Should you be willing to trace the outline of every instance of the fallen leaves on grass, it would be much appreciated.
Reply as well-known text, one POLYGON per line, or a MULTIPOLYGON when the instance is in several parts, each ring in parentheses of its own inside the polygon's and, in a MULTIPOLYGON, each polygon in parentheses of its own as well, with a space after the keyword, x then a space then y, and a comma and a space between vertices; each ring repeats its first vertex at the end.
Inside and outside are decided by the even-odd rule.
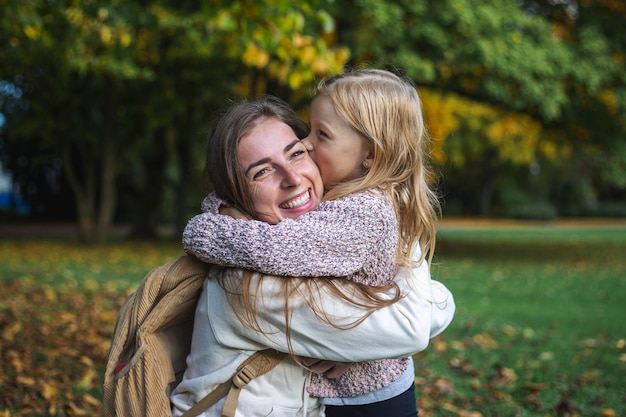
MULTIPOLYGON (((118 310, 129 291, 93 282, 82 285, 68 284, 51 287, 27 277, 6 282, 0 287, 0 416, 96 416, 102 413, 101 395, 102 375, 118 310)), ((546 392, 554 392, 553 380, 539 380, 538 375, 555 361, 554 354, 539 349, 534 357, 502 359, 502 354, 511 344, 528 342, 529 330, 505 326, 501 332, 483 331, 476 333, 468 325, 467 336, 452 340, 445 335, 434 339, 426 351, 416 356, 416 382, 417 401, 420 417, 496 417, 530 415, 573 417, 586 415, 589 405, 580 405, 566 388, 558 395, 545 396, 546 392), (428 358, 442 358, 447 375, 435 375, 428 365, 428 358)), ((566 387, 577 389, 602 383, 604 378, 594 369, 589 368, 577 375, 564 375, 558 383, 566 387)), ((571 358, 572 363, 590 361, 594 350, 607 346, 607 340, 599 338, 582 340, 576 348, 579 353, 571 358)), ((609 404, 597 393, 595 416, 616 417, 618 405, 609 404)), ((620 361, 624 361, 626 342, 620 340, 611 344, 620 361)))
POLYGON ((58 416, 95 416, 101 414, 101 396, 102 372, 106 359, 118 309, 125 296, 122 291, 109 289, 105 286, 93 285, 78 290, 75 286, 69 285, 56 289, 40 285, 32 279, 25 279, 3 282, 0 291, 0 415, 23 416, 43 415, 58 416))
MULTIPOLYGON (((553 366, 556 357, 552 352, 542 351, 540 344, 534 346, 538 353, 532 356, 533 346, 530 342, 526 358, 514 357, 507 359, 506 351, 513 345, 523 343, 535 335, 527 329, 520 330, 505 325, 501 332, 470 334, 461 340, 447 340, 445 335, 433 339, 430 348, 416 355, 416 376, 415 380, 419 417, 515 417, 525 415, 540 415, 550 417, 582 417, 588 415, 600 415, 604 417, 614 417, 618 413, 609 404, 601 392, 596 392, 595 397, 587 402, 582 401, 578 391, 605 383, 599 369, 584 368, 579 374, 557 374, 557 380, 545 375, 545 370, 553 366), (429 366, 429 362, 441 360, 445 358, 446 370, 445 375, 438 375, 429 366)), ((603 334, 595 338, 584 338, 577 349, 572 347, 572 352, 579 350, 569 358, 572 364, 583 361, 594 363, 594 350, 609 346, 603 334)), ((626 343, 621 339, 613 346, 619 350, 626 348, 626 343)), ((470 330, 474 327, 467 325, 466 329, 470 330)))

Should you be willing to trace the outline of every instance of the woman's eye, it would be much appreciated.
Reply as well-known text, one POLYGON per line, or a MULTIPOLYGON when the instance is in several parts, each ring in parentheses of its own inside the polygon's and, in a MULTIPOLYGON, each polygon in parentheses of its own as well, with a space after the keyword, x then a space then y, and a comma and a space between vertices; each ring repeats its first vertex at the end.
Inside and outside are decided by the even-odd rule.
POLYGON ((253 175, 253 179, 257 179, 260 178, 265 175, 269 171, 267 168, 263 168, 258 171, 253 175))

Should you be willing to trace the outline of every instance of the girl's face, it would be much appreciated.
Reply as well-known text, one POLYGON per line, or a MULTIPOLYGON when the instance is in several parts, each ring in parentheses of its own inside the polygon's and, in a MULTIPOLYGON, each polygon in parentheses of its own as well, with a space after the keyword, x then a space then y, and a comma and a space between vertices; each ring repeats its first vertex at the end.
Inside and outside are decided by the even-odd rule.
POLYGON ((313 159, 318 164, 325 187, 330 188, 337 184, 362 177, 366 173, 362 162, 367 161, 371 168, 372 158, 372 146, 348 125, 337 113, 329 97, 321 95, 315 98, 311 104, 310 115, 311 132, 305 141, 313 159))
POLYGON ((288 125, 274 118, 261 120, 246 136, 240 139, 238 146, 238 158, 248 181, 257 219, 271 224, 275 224, 286 218, 295 218, 318 207, 323 195, 323 185, 319 171, 303 144, 288 125))

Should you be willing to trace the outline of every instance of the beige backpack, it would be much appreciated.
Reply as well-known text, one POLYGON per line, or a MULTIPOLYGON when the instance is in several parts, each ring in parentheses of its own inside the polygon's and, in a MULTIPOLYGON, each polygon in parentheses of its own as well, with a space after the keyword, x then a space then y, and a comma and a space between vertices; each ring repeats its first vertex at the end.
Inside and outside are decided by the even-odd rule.
MULTIPOLYGON (((171 406, 169 398, 171 391, 180 381, 186 366, 186 358, 189 353, 196 305, 210 266, 187 254, 149 272, 134 293, 129 296, 120 310, 105 370, 103 392, 104 417, 156 417, 171 416, 171 406)), ((285 354, 270 350, 255 353, 240 366, 236 375, 229 381, 225 382, 185 413, 183 417, 194 417, 206 410, 221 398, 228 395, 223 413, 223 417, 234 417, 238 395, 242 387, 255 377, 267 372, 281 361, 285 354)))

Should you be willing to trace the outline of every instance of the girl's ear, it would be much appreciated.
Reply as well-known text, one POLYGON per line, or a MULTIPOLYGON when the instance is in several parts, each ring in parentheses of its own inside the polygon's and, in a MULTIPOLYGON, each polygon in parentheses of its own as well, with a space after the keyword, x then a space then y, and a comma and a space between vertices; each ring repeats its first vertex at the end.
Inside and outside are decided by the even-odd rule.
POLYGON ((362 163, 362 167, 366 170, 372 167, 373 163, 373 151, 370 151, 365 159, 362 163))

